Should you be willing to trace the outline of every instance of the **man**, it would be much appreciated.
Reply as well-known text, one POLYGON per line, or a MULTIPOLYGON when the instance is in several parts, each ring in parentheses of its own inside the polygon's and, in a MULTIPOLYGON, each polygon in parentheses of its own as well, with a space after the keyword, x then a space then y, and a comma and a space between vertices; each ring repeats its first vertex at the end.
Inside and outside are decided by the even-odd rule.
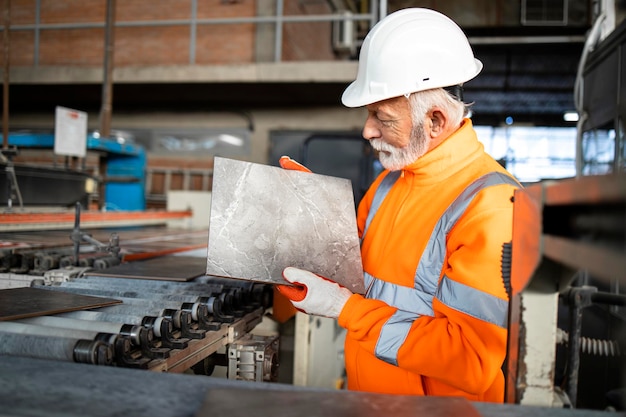
MULTIPOLYGON (((473 401, 503 402, 504 396, 504 377, 501 369, 506 355, 508 298, 501 276, 502 245, 511 241, 512 219, 512 195, 519 184, 492 158, 487 155, 477 137, 460 94, 461 84, 473 78, 482 70, 482 63, 475 59, 466 37, 457 25, 446 17, 432 10, 413 8, 396 12, 381 20, 366 37, 360 54, 357 78, 343 93, 342 102, 349 107, 366 107, 368 112, 362 134, 379 153, 379 159, 386 169, 374 182, 360 203, 357 217, 365 279, 366 295, 356 294, 311 272, 289 267, 283 271, 284 278, 296 286, 280 286, 279 291, 290 299, 295 307, 310 314, 338 318, 338 323, 346 329, 345 358, 349 389, 395 394, 461 396, 473 401)), ((280 163, 285 168, 293 168, 296 163, 285 156, 280 163)))

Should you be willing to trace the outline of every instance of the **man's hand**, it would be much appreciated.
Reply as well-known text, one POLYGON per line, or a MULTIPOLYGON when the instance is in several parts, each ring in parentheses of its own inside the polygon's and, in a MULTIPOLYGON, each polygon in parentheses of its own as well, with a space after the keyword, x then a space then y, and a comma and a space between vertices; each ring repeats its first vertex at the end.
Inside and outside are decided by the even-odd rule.
POLYGON ((281 156, 279 160, 279 164, 283 169, 300 171, 305 172, 311 173, 312 171, 296 161, 292 159, 288 156, 281 156))
POLYGON ((308 314, 333 318, 337 318, 348 300, 352 294, 350 290, 332 281, 308 271, 299 269, 292 267, 286 267, 283 272, 284 279, 296 285, 295 287, 284 285, 278 285, 277 288, 285 296, 290 299, 295 308, 308 314))

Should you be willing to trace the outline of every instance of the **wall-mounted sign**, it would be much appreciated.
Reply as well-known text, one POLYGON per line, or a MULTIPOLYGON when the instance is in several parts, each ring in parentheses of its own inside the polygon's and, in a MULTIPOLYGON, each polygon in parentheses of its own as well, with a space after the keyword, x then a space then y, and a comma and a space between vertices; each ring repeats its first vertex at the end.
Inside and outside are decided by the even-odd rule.
POLYGON ((60 155, 82 157, 86 157, 87 133, 87 113, 59 106, 57 105, 55 115, 55 130, 54 153, 60 155))

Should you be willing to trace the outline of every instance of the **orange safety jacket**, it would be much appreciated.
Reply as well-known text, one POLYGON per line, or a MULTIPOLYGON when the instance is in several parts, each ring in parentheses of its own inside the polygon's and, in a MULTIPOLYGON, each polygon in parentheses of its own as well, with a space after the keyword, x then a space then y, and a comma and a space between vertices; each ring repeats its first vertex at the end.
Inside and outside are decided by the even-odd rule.
POLYGON ((401 171, 384 171, 374 182, 360 203, 357 217, 366 287, 366 296, 355 294, 350 297, 337 320, 346 330, 345 361, 349 389, 393 394, 419 395, 461 396, 473 401, 504 402, 504 377, 501 369, 506 354, 508 307, 508 297, 501 276, 501 257, 503 244, 511 241, 512 227, 513 191, 521 186, 507 171, 485 152, 469 119, 465 119, 460 129, 438 146, 401 171))

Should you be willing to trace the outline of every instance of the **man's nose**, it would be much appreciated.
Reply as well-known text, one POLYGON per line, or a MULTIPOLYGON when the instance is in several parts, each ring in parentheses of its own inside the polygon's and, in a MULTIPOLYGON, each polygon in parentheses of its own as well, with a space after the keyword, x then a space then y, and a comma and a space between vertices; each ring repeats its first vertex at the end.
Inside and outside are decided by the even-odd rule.
POLYGON ((380 138, 381 132, 375 120, 371 116, 366 119, 362 132, 363 137, 368 140, 380 138))

